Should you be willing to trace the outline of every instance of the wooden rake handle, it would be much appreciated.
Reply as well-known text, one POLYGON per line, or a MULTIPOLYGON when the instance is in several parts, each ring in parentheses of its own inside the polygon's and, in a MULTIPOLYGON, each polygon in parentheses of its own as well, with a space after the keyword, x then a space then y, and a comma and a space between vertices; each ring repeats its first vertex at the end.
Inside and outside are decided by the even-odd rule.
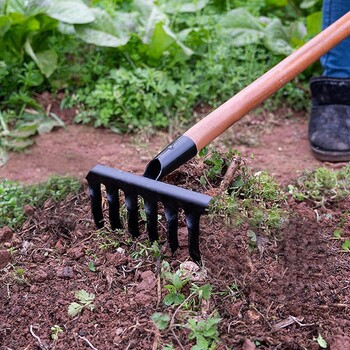
POLYGON ((350 11, 343 16, 304 45, 245 88, 208 115, 183 134, 189 138, 195 143, 198 152, 236 122, 290 81, 314 62, 343 40, 350 35, 350 11))

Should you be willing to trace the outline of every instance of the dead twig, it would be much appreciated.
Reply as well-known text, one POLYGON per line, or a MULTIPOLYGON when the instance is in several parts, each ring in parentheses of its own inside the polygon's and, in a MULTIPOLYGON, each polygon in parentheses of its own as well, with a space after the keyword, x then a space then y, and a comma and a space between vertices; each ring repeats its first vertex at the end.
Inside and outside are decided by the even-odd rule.
POLYGON ((175 339, 179 345, 181 349, 181 350, 185 350, 182 344, 175 333, 173 329, 171 331, 175 339))
POLYGON ((33 330, 33 325, 30 325, 29 329, 32 336, 38 341, 40 349, 45 350, 49 349, 48 348, 41 340, 40 337, 35 334, 33 330))
POLYGON ((77 334, 79 338, 86 342, 90 348, 94 350, 98 350, 99 349, 95 348, 87 338, 79 335, 80 334, 77 334))
POLYGON ((220 192, 223 192, 227 190, 231 183, 232 183, 236 173, 240 166, 242 162, 242 158, 238 157, 234 157, 227 170, 220 184, 219 188, 220 192))
POLYGON ((315 323, 305 324, 301 323, 302 320, 303 322, 303 318, 298 318, 293 316, 289 316, 288 318, 279 322, 275 324, 272 328, 273 331, 277 331, 283 328, 285 328, 295 323, 297 323, 299 326, 304 327, 313 326, 314 324, 315 323))

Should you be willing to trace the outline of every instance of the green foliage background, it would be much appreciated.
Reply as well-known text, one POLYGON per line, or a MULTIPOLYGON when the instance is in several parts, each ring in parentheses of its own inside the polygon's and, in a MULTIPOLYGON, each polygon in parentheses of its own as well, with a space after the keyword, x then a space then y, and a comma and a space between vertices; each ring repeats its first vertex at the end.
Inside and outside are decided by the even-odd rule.
MULTIPOLYGON (((3 137, 0 147, 8 147, 9 131, 20 128, 28 123, 28 115, 25 110, 30 108, 45 114, 35 97, 44 91, 48 91, 54 96, 61 91, 66 92, 61 108, 75 106, 78 112, 75 122, 107 127, 117 132, 129 132, 147 126, 166 128, 172 123, 190 122, 193 114, 193 108, 202 103, 215 107, 247 85, 308 40, 320 30, 321 12, 321 0, 199 0, 193 1, 153 0, 29 0, 25 2, 18 0, 0 0, 0 98, 1 114, 0 132, 3 137)), ((282 104, 286 104, 296 109, 306 108, 308 104, 307 81, 311 75, 320 73, 320 66, 315 64, 266 103, 269 108, 275 108, 282 104)))

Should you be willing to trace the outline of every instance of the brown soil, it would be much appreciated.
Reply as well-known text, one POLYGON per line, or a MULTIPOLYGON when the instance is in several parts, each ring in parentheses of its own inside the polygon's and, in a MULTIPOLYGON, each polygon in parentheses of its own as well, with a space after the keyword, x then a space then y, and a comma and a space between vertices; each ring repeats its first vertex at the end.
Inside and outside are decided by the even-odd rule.
MULTIPOLYGON (((91 128, 91 127, 71 124, 65 116, 67 127, 36 138, 36 144, 22 153, 12 153, 9 162, 4 166, 0 168, 0 178, 6 178, 27 183, 34 183, 43 181, 51 175, 58 174, 62 175, 69 174, 83 178, 92 167, 98 163, 137 173, 142 173, 148 161, 173 139, 168 134, 160 133, 151 136, 146 133, 135 135, 118 135, 108 130, 91 128)), ((249 159, 249 164, 257 170, 267 170, 283 184, 290 182, 306 169, 312 170, 325 164, 314 159, 309 149, 307 134, 307 115, 294 116, 290 119, 286 118, 290 111, 282 110, 273 115, 265 112, 259 114, 247 116, 224 134, 212 144, 222 149, 229 147, 236 149, 249 159), (249 158, 253 153, 254 159, 249 158)))
MULTIPOLYGON (((350 282, 349 253, 341 252, 341 241, 333 239, 333 231, 341 225, 344 237, 350 238, 349 198, 322 211, 314 211, 311 205, 289 199, 284 209, 291 213, 283 228, 268 235, 258 231, 258 248, 252 249, 247 234, 250 228, 247 224, 226 226, 222 217, 202 217, 201 248, 203 264, 197 284, 210 283, 213 287, 213 294, 209 301, 183 310, 176 307, 166 307, 163 302, 166 282, 160 273, 160 261, 151 253, 142 253, 140 243, 145 243, 146 235, 144 231, 139 239, 132 241, 126 232, 96 231, 91 218, 87 190, 84 186, 78 195, 72 195, 60 203, 46 202, 44 207, 27 211, 31 215, 21 229, 13 234, 6 229, 0 230, 0 350, 17 349, 161 349, 166 344, 172 343, 175 349, 189 349, 196 343, 189 339, 189 330, 185 327, 188 318, 196 316, 199 320, 205 320, 216 311, 220 316, 218 349, 252 350, 257 349, 321 349, 316 340, 321 335, 331 350, 350 350, 349 326, 350 282), (74 295, 81 288, 95 295, 93 312, 86 307, 75 318, 68 315, 68 305, 77 300, 74 295), (154 312, 165 312, 171 317, 170 327, 162 331, 158 330, 150 318, 154 312), (62 330, 57 340, 52 340, 50 328, 57 324, 62 330)), ((8 164, 0 170, 0 176, 31 183, 41 181, 51 174, 73 174, 82 177, 97 162, 140 173, 148 160, 168 142, 167 135, 145 136, 119 136, 103 130, 94 130, 88 127, 69 125, 68 128, 37 139, 37 144, 25 154, 13 154, 8 164)), ((232 145, 247 157, 254 152, 254 159, 249 162, 256 170, 268 170, 283 184, 293 181, 300 171, 321 166, 308 151, 305 116, 297 119, 279 119, 266 115, 250 116, 235 129, 226 133, 216 145, 223 148, 232 145)), ((187 231, 182 217, 179 230, 180 247, 173 257, 166 243, 163 221, 160 230, 160 247, 165 259, 175 271, 188 257, 187 231)), ((198 176, 190 165, 186 169, 198 176)), ((184 290, 186 297, 190 292, 187 285, 184 290)))

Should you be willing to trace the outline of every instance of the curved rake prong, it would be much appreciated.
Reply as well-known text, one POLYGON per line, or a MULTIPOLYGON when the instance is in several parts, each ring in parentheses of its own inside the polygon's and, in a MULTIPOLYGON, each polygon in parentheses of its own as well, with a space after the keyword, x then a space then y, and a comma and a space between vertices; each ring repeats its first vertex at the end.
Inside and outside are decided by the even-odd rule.
POLYGON ((123 228, 123 226, 120 219, 120 209, 119 196, 119 192, 118 188, 108 187, 107 189, 106 187, 108 206, 109 204, 109 218, 112 230, 119 229, 123 228))
POLYGON ((138 218, 139 220, 138 210, 137 195, 134 193, 126 193, 125 191, 125 200, 127 211, 127 216, 128 230, 130 234, 134 237, 138 237, 140 235, 138 227, 138 218))
POLYGON ((195 262, 199 262, 201 259, 199 244, 199 231, 200 213, 196 212, 189 212, 191 213, 186 213, 186 223, 188 228, 188 232, 189 252, 190 256, 195 262))
POLYGON ((170 248, 173 254, 176 251, 179 246, 178 237, 178 209, 175 207, 173 207, 165 205, 164 208, 166 221, 167 223, 167 234, 170 248))
POLYGON ((146 217, 147 225, 147 229, 149 237, 149 240, 152 242, 156 241, 158 238, 157 222, 158 222, 157 206, 157 202, 156 202, 152 200, 146 200, 145 198, 144 204, 146 217))

